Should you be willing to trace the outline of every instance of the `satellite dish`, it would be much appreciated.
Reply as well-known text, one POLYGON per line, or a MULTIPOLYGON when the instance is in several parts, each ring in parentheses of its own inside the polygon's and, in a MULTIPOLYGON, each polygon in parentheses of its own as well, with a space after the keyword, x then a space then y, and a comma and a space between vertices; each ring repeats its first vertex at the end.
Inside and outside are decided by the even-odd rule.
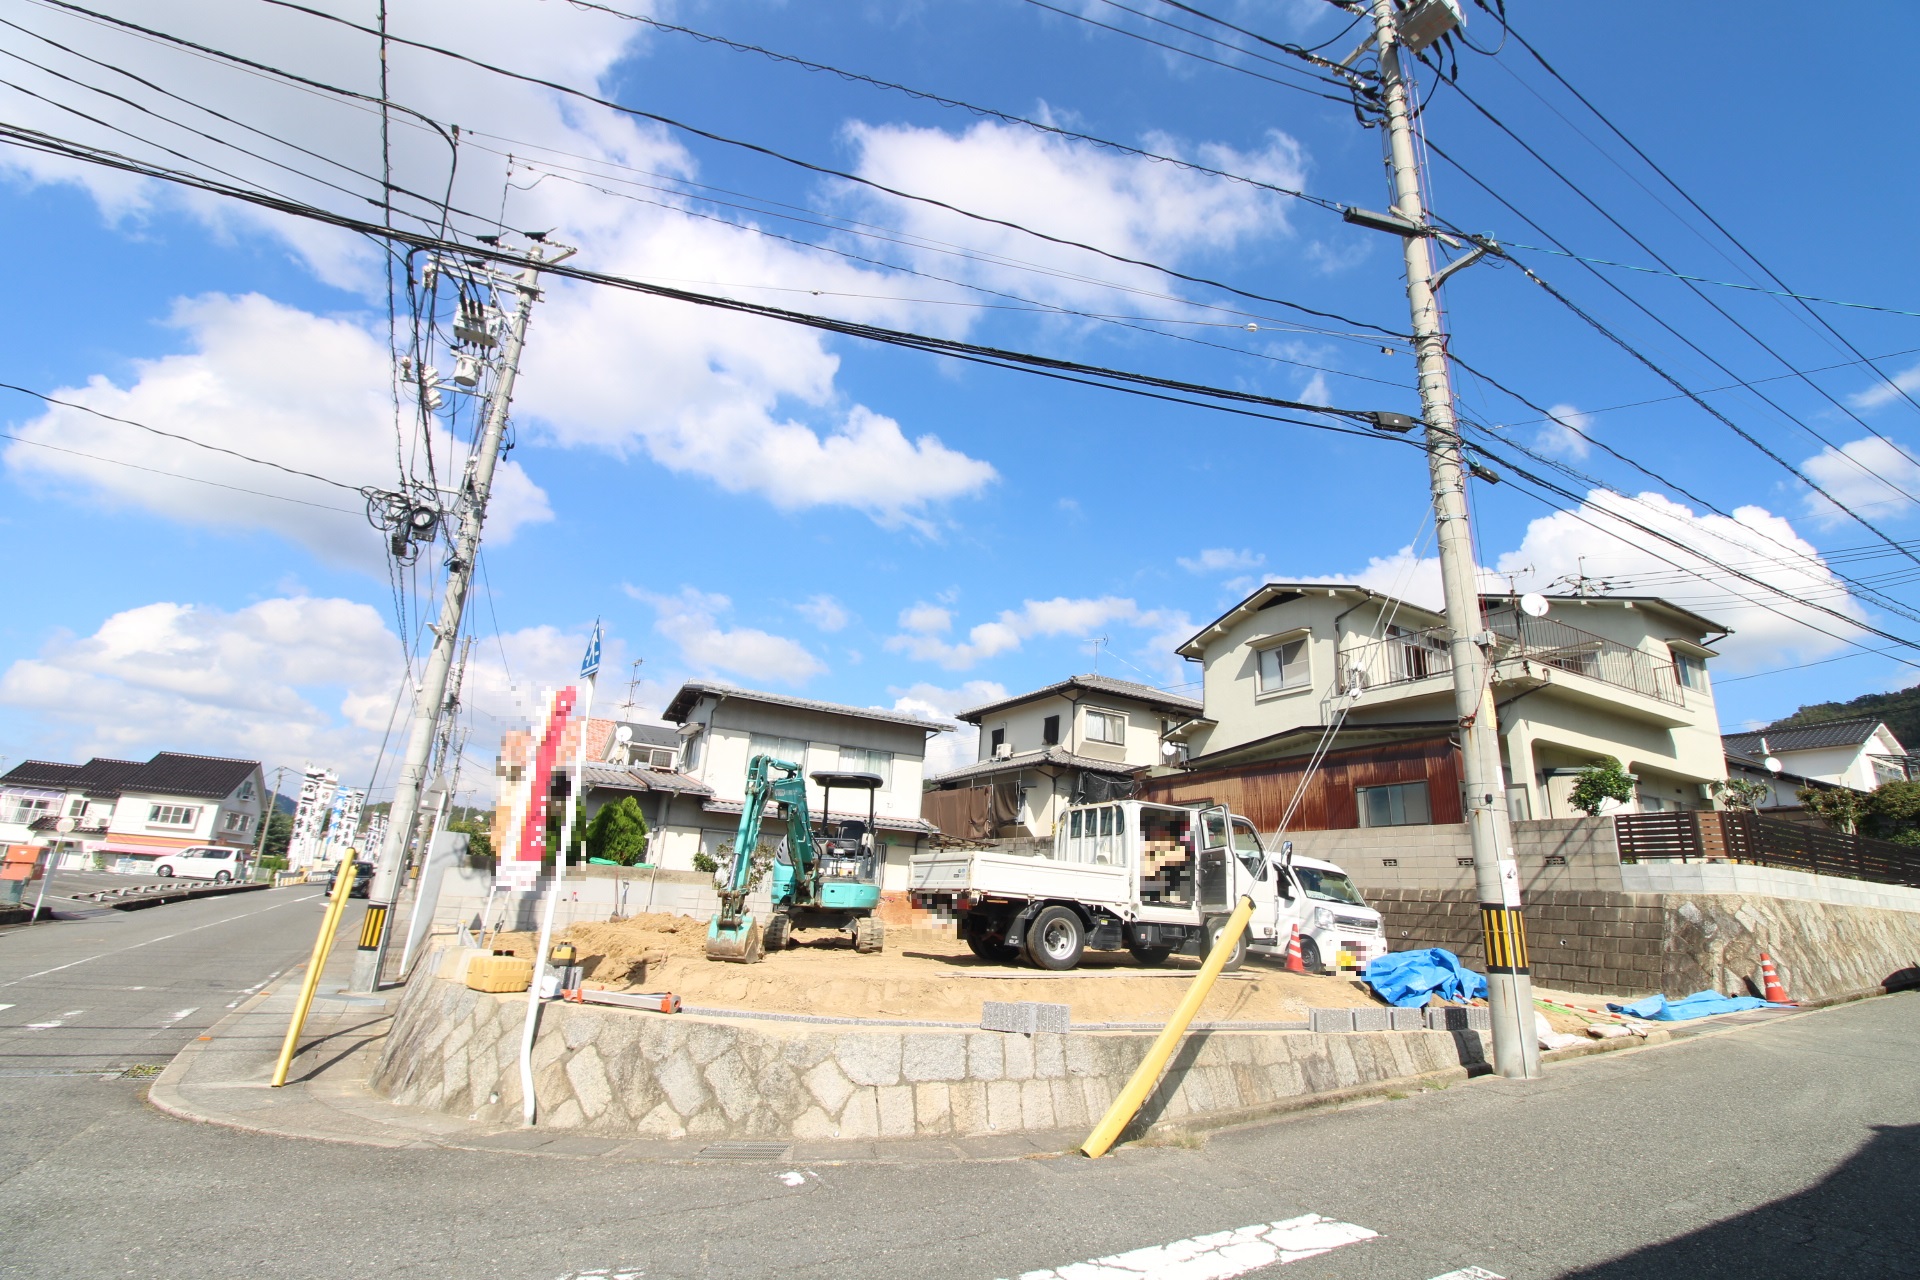
POLYGON ((1161 752, 1164 758, 1173 759, 1178 755, 1178 748, 1173 742, 1164 742, 1161 747, 1161 752))
POLYGON ((1544 617, 1549 611, 1549 602, 1545 596, 1538 593, 1530 592, 1520 598, 1519 607, 1526 615, 1536 618, 1544 617))
POLYGON ((67 834, 76 829, 76 822, 74 818, 69 816, 63 816, 56 821, 55 830, 62 834, 67 834))
POLYGON ((624 744, 631 742, 633 735, 632 727, 622 724, 615 729, 614 737, 617 742, 624 744))
POLYGON ((1763 761, 1766 768, 1773 773, 1780 773, 1783 769, 1783 763, 1776 757, 1769 754, 1763 761))

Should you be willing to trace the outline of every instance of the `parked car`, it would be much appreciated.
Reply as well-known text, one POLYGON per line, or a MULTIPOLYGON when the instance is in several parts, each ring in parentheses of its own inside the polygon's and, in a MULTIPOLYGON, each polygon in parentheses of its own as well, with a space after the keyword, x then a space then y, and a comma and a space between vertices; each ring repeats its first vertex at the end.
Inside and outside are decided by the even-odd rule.
MULTIPOLYGON (((349 898, 368 898, 375 867, 371 861, 356 861, 352 864, 356 869, 355 879, 349 891, 349 898)), ((331 893, 337 882, 341 869, 346 863, 341 863, 334 866, 327 882, 327 891, 331 893)))
POLYGON ((154 874, 162 878, 193 878, 208 879, 218 883, 226 883, 243 878, 247 865, 248 850, 227 846, 197 846, 159 857, 154 864, 154 874))

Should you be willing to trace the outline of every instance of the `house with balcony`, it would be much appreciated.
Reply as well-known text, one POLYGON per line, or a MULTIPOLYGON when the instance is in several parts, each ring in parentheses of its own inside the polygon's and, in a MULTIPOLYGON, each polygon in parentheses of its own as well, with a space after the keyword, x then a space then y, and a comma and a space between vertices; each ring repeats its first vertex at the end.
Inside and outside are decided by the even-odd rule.
MULTIPOLYGON (((1208 625, 1176 650, 1202 668, 1205 717, 1176 733, 1187 743, 1186 772, 1146 780, 1142 793, 1171 802, 1228 799, 1264 829, 1304 830, 1462 822, 1464 813, 1448 631, 1440 614, 1354 584, 1268 583, 1208 625)), ((1641 812, 1714 807, 1714 787, 1728 776, 1707 667, 1725 627, 1652 596, 1554 596, 1542 616, 1531 616, 1510 596, 1485 596, 1485 636, 1509 811, 1515 820, 1577 816, 1569 797, 1577 772, 1602 756, 1618 757, 1638 781, 1630 808, 1641 812)))
MULTIPOLYGON (((1833 721, 1724 735, 1723 741, 1728 754, 1759 762, 1764 766, 1770 758, 1779 766, 1768 771, 1869 792, 1886 782, 1907 780, 1909 755, 1885 723, 1873 717, 1858 717, 1833 721)), ((1778 807, 1798 806, 1798 800, 1789 793, 1778 807)))
POLYGON ((928 779, 922 814, 945 834, 956 837, 1051 836, 1058 814, 1067 806, 1133 795, 1139 772, 1184 760, 1187 734, 1203 720, 1201 702, 1146 685, 1094 674, 1073 676, 1046 687, 961 712, 957 718, 977 729, 976 762, 928 779))
POLYGON ((169 852, 204 844, 254 845, 267 801, 259 762, 162 751, 146 762, 96 758, 80 765, 29 759, 0 777, 0 843, 34 843, 51 849, 59 867, 105 865, 151 866, 169 852))

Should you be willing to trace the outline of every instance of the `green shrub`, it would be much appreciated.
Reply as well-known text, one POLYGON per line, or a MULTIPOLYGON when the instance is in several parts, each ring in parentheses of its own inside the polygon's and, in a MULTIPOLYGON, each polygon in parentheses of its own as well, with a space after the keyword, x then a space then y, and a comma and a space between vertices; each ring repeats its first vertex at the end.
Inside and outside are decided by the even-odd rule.
POLYGON ((588 826, 585 838, 585 848, 589 857, 603 859, 624 866, 634 866, 643 862, 647 853, 649 829, 636 797, 630 795, 602 807, 588 826))
POLYGON ((1571 805, 1591 816, 1598 816, 1607 800, 1624 803, 1632 799, 1634 792, 1634 780, 1617 758, 1608 756, 1583 768, 1577 776, 1570 798, 1571 805))

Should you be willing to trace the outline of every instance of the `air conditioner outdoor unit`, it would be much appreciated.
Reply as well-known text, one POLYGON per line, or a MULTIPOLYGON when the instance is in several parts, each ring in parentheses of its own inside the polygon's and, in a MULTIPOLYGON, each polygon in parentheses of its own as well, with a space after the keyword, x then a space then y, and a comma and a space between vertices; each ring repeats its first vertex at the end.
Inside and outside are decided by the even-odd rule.
POLYGON ((993 752, 993 758, 1000 760, 1009 759, 1013 753, 1012 746, 1010 743, 1003 742, 994 747, 993 752))

